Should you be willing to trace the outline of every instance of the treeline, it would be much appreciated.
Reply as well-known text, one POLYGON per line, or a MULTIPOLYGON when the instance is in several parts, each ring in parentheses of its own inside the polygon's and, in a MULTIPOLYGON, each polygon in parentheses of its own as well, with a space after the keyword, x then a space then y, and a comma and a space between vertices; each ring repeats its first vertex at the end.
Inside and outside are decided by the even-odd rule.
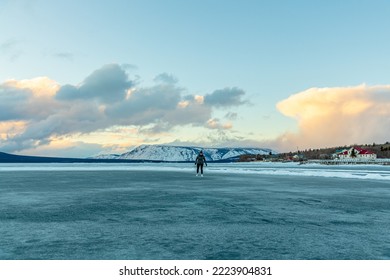
POLYGON ((368 150, 376 154, 377 154, 377 158, 390 158, 390 143, 387 142, 383 144, 375 144, 377 143, 369 144, 357 144, 334 147, 330 148, 312 149, 307 149, 307 150, 284 153, 286 155, 296 154, 307 159, 330 159, 335 152, 341 150, 348 149, 352 147, 359 147, 363 149, 368 150))
POLYGON ((375 144, 377 143, 369 144, 365 144, 361 145, 357 144, 334 147, 329 148, 313 149, 308 149, 302 150, 292 151, 285 153, 274 154, 264 155, 241 155, 239 161, 246 161, 269 160, 298 160, 321 159, 331 159, 334 153, 339 150, 348 149, 352 147, 360 147, 363 149, 368 150, 376 154, 377 154, 377 158, 390 158, 390 143, 388 142, 382 144, 375 144))

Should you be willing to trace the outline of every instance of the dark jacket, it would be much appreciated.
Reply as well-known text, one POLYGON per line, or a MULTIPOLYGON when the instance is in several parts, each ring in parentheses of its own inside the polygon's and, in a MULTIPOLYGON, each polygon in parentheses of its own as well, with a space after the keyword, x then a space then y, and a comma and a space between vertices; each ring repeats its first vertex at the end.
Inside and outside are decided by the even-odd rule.
POLYGON ((201 156, 200 154, 196 157, 195 164, 202 164, 206 163, 207 166, 205 155, 204 157, 203 153, 201 156))

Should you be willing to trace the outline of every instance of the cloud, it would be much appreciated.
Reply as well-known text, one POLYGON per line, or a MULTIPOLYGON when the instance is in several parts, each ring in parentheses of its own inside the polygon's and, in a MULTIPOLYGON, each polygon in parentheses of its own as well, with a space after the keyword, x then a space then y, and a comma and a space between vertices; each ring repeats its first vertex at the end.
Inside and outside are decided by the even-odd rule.
POLYGON ((199 103, 195 96, 184 95, 185 90, 172 84, 161 84, 147 88, 135 89, 126 100, 113 106, 107 108, 106 112, 109 117, 117 119, 121 125, 130 125, 149 126, 147 130, 149 134, 152 132, 159 133, 162 131, 166 131, 176 126, 183 126, 189 124, 197 126, 207 126, 207 120, 211 118, 212 112, 212 108, 199 103))
POLYGON ((54 53, 53 56, 61 59, 72 61, 74 57, 74 54, 69 52, 57 52, 59 53, 54 53))
POLYGON ((196 126, 200 126, 205 124, 210 118, 213 111, 211 107, 205 106, 197 101, 196 96, 192 96, 192 99, 185 100, 185 106, 181 106, 182 102, 179 102, 177 108, 168 112, 164 117, 163 120, 170 123, 174 125, 182 125, 191 124, 196 126))
POLYGON ((233 124, 229 123, 222 124, 218 118, 212 118, 207 121, 207 126, 208 128, 221 130, 222 129, 231 129, 233 124))
POLYGON ((59 100, 89 99, 93 99, 105 102, 114 102, 123 100, 125 98, 127 90, 134 84, 129 80, 125 70, 116 64, 108 64, 97 70, 87 77, 80 86, 66 85, 61 87, 56 95, 59 100))
POLYGON ((17 89, 4 85, 0 85, 0 121, 18 120, 23 118, 24 112, 23 110, 25 106, 25 100, 29 97, 29 93, 22 90, 17 89))
POLYGON ((0 54, 5 54, 8 58, 11 61, 15 61, 21 56, 23 52, 19 49, 20 41, 13 39, 9 39, 0 44, 0 54))
POLYGON ((34 149, 27 149, 22 153, 29 154, 38 154, 41 156, 51 156, 54 154, 58 157, 70 157, 75 158, 84 157, 89 157, 92 155, 96 155, 100 153, 105 148, 101 145, 92 143, 87 143, 79 141, 74 142, 64 139, 56 139, 48 143, 46 143, 33 148, 34 149))
POLYGON ((59 89, 60 87, 57 82, 54 81, 46 77, 37 77, 37 78, 26 80, 8 80, 3 84, 6 86, 19 89, 30 91, 33 95, 38 97, 47 96, 54 96, 59 89))
POLYGON ((205 96, 189 94, 185 88, 178 86, 176 78, 165 73, 158 75, 155 80, 156 84, 149 87, 143 87, 129 78, 127 72, 128 65, 108 64, 94 71, 89 75, 78 85, 67 84, 62 86, 47 77, 43 77, 27 80, 10 80, 0 84, 0 150, 10 152, 39 150, 39 146, 54 147, 51 142, 56 141, 61 137, 79 137, 86 134, 101 133, 115 126, 136 127, 138 132, 148 137, 169 131, 176 127, 185 126, 193 126, 209 129, 231 129, 232 123, 221 124, 216 118, 212 123, 214 108, 237 106, 245 103, 241 99, 245 92, 236 88, 227 88, 215 91, 211 94, 205 96), (17 129, 11 129, 10 123, 24 124, 17 129))
POLYGON ((23 121, 0 121, 0 140, 6 141, 6 140, 15 136, 21 133, 25 130, 27 123, 23 121))
POLYGON ((181 139, 176 139, 166 144, 168 145, 177 146, 187 146, 210 147, 228 147, 264 148, 269 148, 268 143, 254 139, 250 139, 244 136, 240 132, 231 130, 218 129, 216 130, 212 130, 205 134, 201 134, 199 138, 192 141, 184 141, 181 139))
POLYGON ((178 83, 178 79, 172 75, 171 74, 163 73, 155 77, 154 81, 158 83, 161 83, 174 84, 178 83))
POLYGON ((124 63, 120 65, 121 68, 127 71, 131 71, 136 70, 139 68, 136 65, 127 63, 124 63))
POLYGON ((123 123, 131 123, 139 125, 145 125, 162 118, 168 112, 175 109, 178 103, 180 102, 182 89, 179 88, 172 85, 157 85, 157 86, 146 88, 135 89, 121 102, 107 108, 106 112, 109 117, 121 119, 123 123))
POLYGON ((9 80, 2 84, 0 84, 0 121, 11 120, 27 120, 44 118, 58 108, 57 107, 52 97, 59 86, 53 81, 44 77, 40 77, 30 80, 23 80, 19 81, 13 80, 9 80))
POLYGON ((228 112, 224 117, 230 120, 236 120, 238 116, 238 114, 234 112, 228 112))
POLYGON ((361 85, 353 87, 321 88, 312 88, 302 92, 293 95, 277 104, 278 110, 285 115, 295 119, 298 123, 298 133, 288 132, 280 136, 277 140, 279 147, 283 149, 309 148, 326 147, 358 143, 384 142, 390 140, 390 131, 387 129, 390 124, 390 85, 378 86, 371 86, 361 85))
POLYGON ((241 89, 234 87, 232 88, 226 88, 218 90, 216 90, 212 93, 204 96, 204 103, 211 106, 220 107, 226 107, 239 106, 244 104, 248 102, 241 100, 242 96, 246 93, 241 89))

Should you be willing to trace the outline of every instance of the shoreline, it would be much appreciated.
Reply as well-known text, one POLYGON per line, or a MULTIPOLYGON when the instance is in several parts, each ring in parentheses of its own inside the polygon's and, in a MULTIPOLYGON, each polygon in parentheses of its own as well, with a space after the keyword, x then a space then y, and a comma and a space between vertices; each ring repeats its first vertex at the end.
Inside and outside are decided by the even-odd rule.
POLYGON ((371 164, 378 165, 390 165, 390 159, 385 159, 365 160, 355 160, 352 159, 348 160, 309 160, 302 164, 309 163, 315 163, 327 165, 373 165, 371 164))

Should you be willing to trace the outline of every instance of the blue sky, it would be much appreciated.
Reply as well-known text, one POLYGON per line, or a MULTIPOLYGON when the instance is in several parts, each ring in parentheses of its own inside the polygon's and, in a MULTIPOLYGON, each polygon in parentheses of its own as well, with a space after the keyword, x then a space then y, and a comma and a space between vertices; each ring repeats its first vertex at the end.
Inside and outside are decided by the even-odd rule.
MULTIPOLYGON (((42 1, 0 0, 0 90, 3 106, 28 107, 50 106, 56 109, 39 118, 32 114, 26 115, 4 110, 0 123, 0 151, 32 154, 85 156, 102 152, 121 152, 140 144, 174 143, 208 146, 269 146, 278 150, 290 150, 300 146, 304 148, 382 141, 390 138, 388 134, 378 133, 373 123, 385 123, 388 118, 388 114, 372 114, 388 107, 389 54, 390 2, 386 1, 157 1, 42 1), (136 92, 132 99, 129 94, 113 104, 79 87, 98 78, 112 85, 115 73, 125 75, 123 92, 136 92), (67 93, 65 85, 78 89, 72 93, 88 96, 97 106, 89 109, 103 112, 89 129, 82 129, 65 122, 66 130, 58 120, 56 126, 48 119, 65 120, 75 122, 82 117, 81 110, 74 109, 88 99, 57 98, 57 92, 67 93), (36 98, 37 94, 22 98, 11 94, 11 88, 23 91, 43 91, 42 86, 33 88, 32 81, 57 88, 50 92, 51 101, 36 98), (177 115, 167 107, 157 107, 153 100, 157 100, 163 95, 188 111, 179 112, 181 121, 173 120, 177 115), (362 136, 347 129, 363 119, 372 128, 362 136), (330 123, 323 123, 324 112, 321 117, 303 114, 307 108, 329 113, 326 118, 330 123), (145 109, 137 115, 117 115, 129 108, 136 111, 134 103, 145 109), (368 106, 358 106, 352 115, 339 107, 363 103, 368 106), (341 125, 332 131, 332 136, 322 131, 329 125, 336 125, 342 119, 341 125), (196 96, 204 97, 213 103, 194 102, 196 96), (318 95, 329 103, 318 103, 318 95), (72 115, 65 114, 66 111, 78 112, 72 115), (36 135, 37 130, 49 132, 36 135), (145 111, 155 112, 146 116, 145 111)), ((111 94, 97 89, 98 94, 111 94)), ((103 89, 107 84, 98 83, 103 89)))

